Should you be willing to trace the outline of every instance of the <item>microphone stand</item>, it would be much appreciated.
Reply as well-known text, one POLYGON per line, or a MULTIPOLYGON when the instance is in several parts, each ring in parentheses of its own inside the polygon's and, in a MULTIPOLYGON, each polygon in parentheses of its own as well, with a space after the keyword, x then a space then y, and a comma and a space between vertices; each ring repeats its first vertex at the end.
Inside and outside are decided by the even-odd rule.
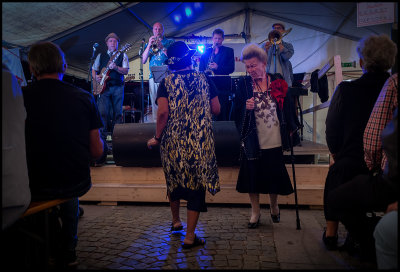
POLYGON ((145 113, 144 104, 144 91, 143 74, 143 64, 142 59, 143 61, 144 43, 145 39, 142 39, 141 43, 140 52, 139 50, 140 60, 140 70, 139 75, 141 82, 141 106, 142 110, 141 117, 141 122, 144 123, 144 111, 145 113))
POLYGON ((87 80, 88 82, 90 77, 91 90, 93 94, 93 84, 92 71, 92 67, 93 63, 96 50, 96 48, 97 47, 93 46, 93 50, 92 55, 90 61, 88 73, 88 77, 87 80))
POLYGON ((274 74, 277 73, 276 63, 277 53, 277 49, 275 41, 274 42, 273 49, 273 53, 274 69, 274 74))

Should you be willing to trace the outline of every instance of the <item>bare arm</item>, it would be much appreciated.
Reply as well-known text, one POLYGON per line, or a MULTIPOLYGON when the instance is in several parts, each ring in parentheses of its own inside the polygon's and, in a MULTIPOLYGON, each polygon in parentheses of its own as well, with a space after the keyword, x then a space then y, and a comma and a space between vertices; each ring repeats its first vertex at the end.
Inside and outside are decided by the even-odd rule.
MULTIPOLYGON (((156 132, 155 137, 159 139, 160 138, 161 138, 162 133, 167 123, 169 114, 168 101, 166 97, 159 97, 157 100, 158 106, 157 117, 156 132)), ((151 149, 151 147, 159 144, 159 141, 154 138, 152 138, 147 142, 147 146, 151 149)))
POLYGON ((157 120, 156 137, 159 138, 160 138, 165 127, 166 126, 169 114, 168 102, 167 98, 163 97, 159 97, 157 100, 158 106, 157 116, 157 120))
POLYGON ((214 115, 219 115, 220 111, 220 105, 219 100, 217 95, 216 97, 212 98, 210 102, 211 113, 214 115))
POLYGON ((112 62, 109 64, 109 68, 112 69, 121 74, 124 75, 128 74, 129 70, 129 64, 128 57, 124 52, 123 56, 123 60, 121 66, 117 66, 114 62, 112 62))
POLYGON ((90 152, 91 156, 95 159, 97 159, 101 157, 103 153, 103 141, 100 137, 100 134, 99 129, 94 129, 89 131, 89 144, 90 152))
POLYGON ((96 75, 96 74, 99 69, 100 54, 98 54, 92 67, 92 80, 98 82, 100 81, 101 77, 100 75, 96 75))
POLYGON ((118 66, 114 66, 117 68, 114 68, 114 70, 121 74, 126 75, 128 74, 129 68, 125 68, 118 66))
POLYGON ((92 80, 98 82, 100 81, 101 76, 100 75, 96 75, 96 72, 93 68, 92 71, 92 80))
POLYGON ((151 45, 155 38, 155 36, 151 36, 149 39, 149 43, 148 41, 147 46, 144 51, 142 55, 142 63, 145 64, 149 56, 149 52, 151 45))

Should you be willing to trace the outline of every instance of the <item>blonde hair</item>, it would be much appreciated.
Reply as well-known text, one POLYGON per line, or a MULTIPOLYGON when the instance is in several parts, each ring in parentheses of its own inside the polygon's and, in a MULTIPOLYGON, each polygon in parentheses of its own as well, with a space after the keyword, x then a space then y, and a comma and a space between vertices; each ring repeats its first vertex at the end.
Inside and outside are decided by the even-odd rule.
POLYGON ((28 60, 31 67, 36 76, 40 76, 46 74, 60 73, 63 74, 65 73, 66 65, 65 59, 63 51, 59 47, 59 46, 51 42, 39 42, 33 45, 32 45, 29 51, 28 56, 28 60))
POLYGON ((387 35, 383 34, 378 36, 376 35, 372 35, 365 37, 360 40, 359 44, 356 49, 360 59, 362 59, 364 64, 364 69, 368 72, 381 72, 386 71, 394 65, 397 52, 397 46, 387 35))
POLYGON ((268 63, 267 62, 268 57, 265 51, 257 45, 253 43, 246 45, 242 50, 241 54, 241 58, 240 58, 242 62, 245 60, 251 59, 251 58, 255 57, 260 61, 264 63, 268 63))

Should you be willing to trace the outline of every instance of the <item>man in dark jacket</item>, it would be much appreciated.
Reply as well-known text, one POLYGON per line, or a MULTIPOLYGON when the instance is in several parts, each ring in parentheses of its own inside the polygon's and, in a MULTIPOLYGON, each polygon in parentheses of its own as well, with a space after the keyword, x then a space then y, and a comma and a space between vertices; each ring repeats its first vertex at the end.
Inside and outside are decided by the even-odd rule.
POLYGON ((27 114, 26 123, 26 151, 28 171, 32 200, 48 200, 62 198, 70 198, 70 200, 60 205, 60 215, 62 223, 62 254, 64 263, 70 265, 76 265, 76 258, 75 249, 77 242, 78 211, 79 207, 78 197, 83 195, 91 188, 90 165, 90 158, 100 158, 103 152, 103 142, 100 137, 99 128, 103 126, 93 95, 81 89, 62 81, 67 65, 64 58, 64 54, 58 46, 50 42, 40 42, 31 47, 28 56, 30 70, 37 80, 34 84, 23 89, 24 102, 27 114))
POLYGON ((229 120, 229 115, 231 108, 229 98, 232 94, 230 77, 228 75, 234 72, 235 66, 234 56, 234 52, 232 48, 224 46, 222 44, 224 40, 224 31, 221 29, 215 29, 212 34, 213 47, 207 49, 205 53, 201 56, 199 68, 199 71, 209 72, 215 75, 219 75, 221 76, 226 75, 226 77, 211 77, 216 86, 218 90, 218 96, 221 106, 221 113, 217 117, 217 121, 225 121, 229 120))

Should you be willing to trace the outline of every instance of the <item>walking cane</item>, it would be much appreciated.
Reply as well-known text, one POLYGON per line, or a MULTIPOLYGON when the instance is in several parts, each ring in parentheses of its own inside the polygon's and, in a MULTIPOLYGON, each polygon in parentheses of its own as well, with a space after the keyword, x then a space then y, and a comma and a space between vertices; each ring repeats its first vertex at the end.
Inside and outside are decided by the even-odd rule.
POLYGON ((295 170, 294 163, 295 159, 293 151, 293 134, 297 132, 299 128, 299 126, 295 131, 290 133, 289 139, 290 139, 291 158, 292 168, 293 176, 294 190, 295 200, 296 218, 297 228, 295 229, 299 230, 301 229, 300 224, 300 222, 298 208, 297 189, 296 185, 295 170))

